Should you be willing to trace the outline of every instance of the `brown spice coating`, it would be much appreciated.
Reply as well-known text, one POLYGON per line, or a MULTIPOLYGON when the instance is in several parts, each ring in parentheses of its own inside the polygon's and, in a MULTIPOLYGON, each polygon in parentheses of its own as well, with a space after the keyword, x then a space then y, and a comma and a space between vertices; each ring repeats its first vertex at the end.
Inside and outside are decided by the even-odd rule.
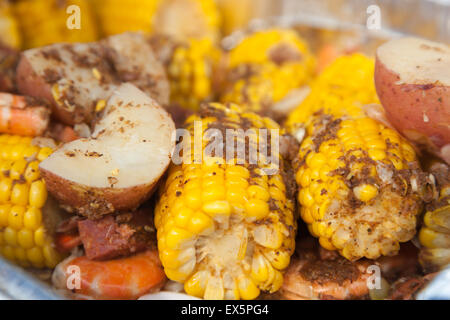
POLYGON ((7 92, 17 92, 16 83, 16 67, 19 61, 20 53, 12 49, 3 47, 0 44, 0 91, 7 92))
POLYGON ((300 271, 301 274, 306 280, 322 284, 327 281, 334 281, 341 285, 347 280, 354 281, 358 278, 359 274, 359 270, 350 262, 347 260, 342 258, 335 261, 325 261, 319 260, 312 262, 307 262, 300 271))
POLYGON ((289 45, 285 44, 279 44, 277 45, 272 47, 268 53, 269 58, 276 64, 281 66, 283 64, 289 62, 300 62, 303 58, 301 53, 296 49, 289 45))

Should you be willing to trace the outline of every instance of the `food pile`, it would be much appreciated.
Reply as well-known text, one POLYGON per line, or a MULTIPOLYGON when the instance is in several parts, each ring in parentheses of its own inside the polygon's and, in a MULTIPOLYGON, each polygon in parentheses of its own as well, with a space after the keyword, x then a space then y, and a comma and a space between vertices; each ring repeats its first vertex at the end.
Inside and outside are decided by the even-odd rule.
MULTIPOLYGON (((323 60, 296 29, 277 27, 249 32, 229 50, 220 47, 220 13, 213 1, 183 0, 136 1, 136 7, 124 9, 118 1, 98 0, 91 7, 84 1, 66 1, 87 6, 86 32, 61 28, 58 13, 49 18, 32 15, 38 30, 22 23, 27 1, 5 2, 0 7, 1 30, 0 67, 0 255, 32 271, 44 268, 52 271, 51 282, 62 294, 75 299, 139 299, 163 291, 174 291, 206 299, 412 299, 440 270, 450 265, 450 46, 416 38, 399 38, 381 45, 373 58, 360 53, 336 53, 323 60), (27 50, 18 51, 21 40, 27 50), (74 275, 80 277, 69 288, 74 275), (51 34, 43 29, 60 30, 51 34)), ((35 0, 33 6, 50 6, 46 13, 63 9, 56 2, 35 0)))

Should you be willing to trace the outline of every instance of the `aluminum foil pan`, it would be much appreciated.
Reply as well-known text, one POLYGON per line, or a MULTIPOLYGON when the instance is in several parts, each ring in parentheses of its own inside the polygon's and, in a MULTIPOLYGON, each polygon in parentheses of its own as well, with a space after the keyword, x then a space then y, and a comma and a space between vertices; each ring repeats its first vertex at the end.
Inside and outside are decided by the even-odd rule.
MULTIPOLYGON (((357 47, 366 54, 373 55, 376 48, 383 42, 392 38, 408 35, 416 36, 446 43, 450 43, 450 0, 312 0, 283 0, 270 7, 270 12, 260 12, 260 17, 252 17, 246 29, 236 31, 224 39, 223 44, 225 49, 231 48, 243 38, 247 32, 266 28, 273 25, 295 27, 306 38, 311 45, 313 50, 319 48, 321 44, 329 42, 337 43, 341 46, 349 48, 357 47)), ((257 4, 258 0, 252 1, 257 4)))
POLYGON ((34 300, 50 300, 63 299, 63 297, 59 295, 47 284, 39 279, 36 275, 32 275, 32 273, 28 272, 23 269, 12 264, 1 257, 0 258, 0 300, 7 299, 34 300))
POLYGON ((439 273, 433 281, 428 284, 427 287, 420 292, 417 297, 418 300, 450 300, 450 266, 439 273))

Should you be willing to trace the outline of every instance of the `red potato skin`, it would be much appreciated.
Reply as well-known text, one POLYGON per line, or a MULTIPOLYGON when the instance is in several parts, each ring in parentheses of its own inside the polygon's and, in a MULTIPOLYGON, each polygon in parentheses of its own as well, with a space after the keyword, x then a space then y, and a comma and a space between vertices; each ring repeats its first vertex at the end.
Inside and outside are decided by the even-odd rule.
POLYGON ((377 58, 375 68, 375 84, 378 96, 386 112, 387 117, 394 127, 398 130, 406 137, 425 149, 438 155, 440 154, 440 149, 450 143, 450 88, 446 86, 431 84, 420 85, 418 84, 396 84, 400 78, 397 74, 390 70, 377 58))
POLYGON ((43 101, 46 104, 51 106, 53 116, 64 123, 72 125, 78 123, 83 119, 93 117, 84 113, 88 110, 87 109, 83 111, 78 109, 72 112, 63 108, 57 104, 53 97, 51 87, 43 78, 37 75, 26 57, 22 55, 22 56, 17 67, 16 76, 16 81, 18 90, 21 94, 34 97, 35 99, 43 101))
POLYGON ((90 219, 97 219, 103 216, 117 211, 119 212, 135 210, 141 204, 150 198, 155 190, 159 177, 149 184, 140 185, 128 188, 95 188, 76 184, 61 177, 47 170, 40 168, 41 175, 45 181, 48 192, 52 194, 61 204, 64 204, 64 208, 69 211, 73 211, 90 219))
POLYGON ((0 92, 10 92, 14 93, 17 92, 16 83, 16 68, 21 54, 17 51, 8 47, 3 47, 0 43, 0 92))

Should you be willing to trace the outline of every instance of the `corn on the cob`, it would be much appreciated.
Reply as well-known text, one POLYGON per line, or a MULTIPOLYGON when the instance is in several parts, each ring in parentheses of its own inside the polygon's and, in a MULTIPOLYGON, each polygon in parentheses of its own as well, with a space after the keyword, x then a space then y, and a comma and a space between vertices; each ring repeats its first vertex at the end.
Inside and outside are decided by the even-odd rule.
POLYGON ((159 4, 163 0, 138 0, 130 2, 131 1, 115 0, 94 0, 95 7, 99 20, 103 34, 106 36, 112 35, 129 31, 139 31, 148 32, 152 31, 152 21, 159 4))
POLYGON ((40 177, 38 165, 44 159, 53 151, 47 147, 40 148, 31 144, 31 138, 4 134, 0 136, 0 252, 4 257, 25 267, 35 267, 40 268, 44 267, 53 268, 62 259, 52 246, 52 242, 46 231, 43 221, 43 212, 47 197, 47 193, 44 181, 40 177))
MULTIPOLYGON (((244 164, 238 164, 236 158, 226 160, 222 157, 211 156, 204 158, 202 163, 174 165, 170 168, 167 180, 161 189, 160 200, 155 210, 155 224, 157 232, 159 254, 168 278, 183 283, 185 290, 188 294, 209 299, 255 299, 262 290, 272 292, 277 291, 282 284, 283 278, 282 272, 288 266, 295 244, 296 222, 293 215, 294 203, 292 192, 288 192, 282 174, 284 169, 281 162, 281 169, 277 174, 265 175, 264 164, 253 165, 246 159, 244 164)), ((203 106, 199 114, 191 116, 185 124, 194 140, 196 121, 202 125, 200 134, 211 128, 247 129, 251 128, 255 130, 259 128, 278 129, 278 125, 271 119, 259 117, 255 114, 246 112, 235 104, 227 107, 220 104, 211 103, 203 106)), ((196 145, 185 156, 191 158, 195 156, 196 145)), ((203 140, 201 151, 202 153, 210 141, 203 140)))
POLYGON ((18 29, 17 22, 15 18, 12 13, 10 5, 7 1, 0 1, 0 44, 1 44, 17 49, 19 49, 21 45, 21 37, 18 29))
POLYGON ((331 114, 336 117, 346 116, 349 112, 354 117, 365 115, 361 107, 367 104, 379 104, 379 102, 373 81, 374 69, 374 63, 368 58, 361 54, 356 53, 350 56, 344 56, 337 59, 317 77, 312 85, 312 91, 298 107, 291 113, 286 122, 287 127, 291 131, 295 130, 297 126, 304 127, 314 113, 322 110, 324 114, 331 114), (340 108, 343 104, 346 108, 340 108))
POLYGON ((365 116, 361 104, 377 102, 373 81, 374 61, 359 54, 349 56, 340 58, 324 71, 314 84, 311 93, 289 118, 287 123, 292 133, 300 139, 304 137, 294 166, 296 171, 296 181, 300 188, 298 199, 301 206, 301 215, 312 235, 317 236, 322 247, 332 250, 338 249, 345 258, 353 260, 363 257, 374 259, 382 255, 392 255, 398 251, 400 242, 408 241, 414 236, 416 229, 416 218, 421 208, 418 183, 421 173, 413 147, 396 132, 377 121, 365 116))
POLYGON ((312 77, 315 61, 306 43, 292 30, 273 29, 265 31, 257 32, 250 35, 229 52, 227 72, 225 87, 221 100, 227 102, 234 102, 244 106, 253 111, 271 114, 271 109, 275 108, 274 105, 290 97, 292 99, 297 92, 294 90, 308 84, 312 77))
POLYGON ((95 41, 98 36, 96 25, 94 20, 93 11, 88 0, 18 0, 14 5, 14 11, 19 23, 19 26, 24 39, 24 48, 30 48, 37 47, 59 42, 84 42, 95 41), (72 11, 66 12, 70 5, 75 5, 79 7, 80 29, 69 29, 67 25, 77 21, 72 19, 77 14, 72 11))
MULTIPOLYGON (((223 24, 222 28, 225 36, 231 34, 234 30, 245 29, 248 24, 248 22, 263 10, 259 10, 262 4, 258 3, 258 10, 255 10, 254 0, 218 0, 218 5, 222 16, 223 24)), ((267 1, 263 1, 263 9, 267 8, 267 1)))
POLYGON ((185 40, 189 38, 209 38, 210 40, 217 41, 219 36, 220 16, 214 0, 137 0, 132 2, 119 0, 94 0, 104 35, 110 35, 120 33, 127 31, 139 31, 157 33, 173 36, 178 39, 185 40))
POLYGON ((167 71, 171 86, 171 103, 176 103, 187 109, 196 110, 201 102, 210 100, 213 96, 213 74, 216 66, 220 58, 220 50, 208 39, 192 39, 185 44, 177 46, 174 51, 168 67, 167 71))
POLYGON ((423 247, 420 252, 419 259, 422 265, 427 272, 433 272, 443 268, 450 264, 450 169, 444 164, 438 164, 434 173, 436 177, 436 182, 439 192, 438 198, 430 204, 423 220, 424 225, 421 229, 419 235, 419 240, 423 247))

